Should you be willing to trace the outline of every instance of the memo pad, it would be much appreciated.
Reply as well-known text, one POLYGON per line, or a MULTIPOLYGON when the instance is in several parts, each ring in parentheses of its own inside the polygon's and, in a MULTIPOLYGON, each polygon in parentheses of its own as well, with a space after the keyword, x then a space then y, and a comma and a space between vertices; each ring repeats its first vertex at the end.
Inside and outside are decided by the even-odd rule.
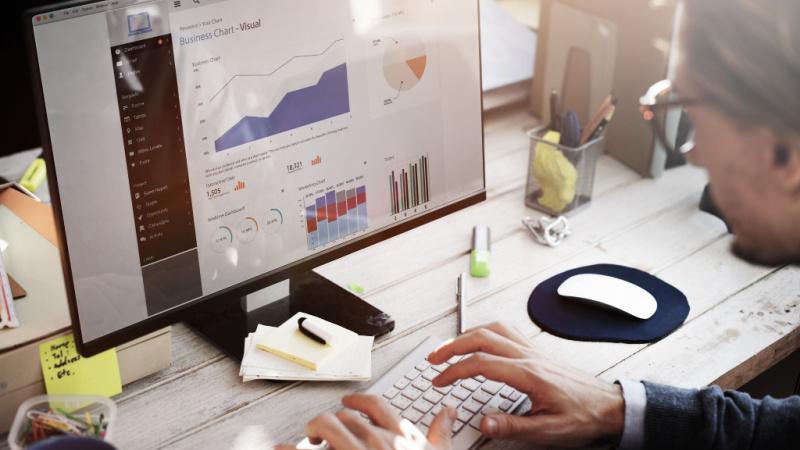
POLYGON ((645 272, 633 268, 608 264, 598 264, 573 269, 554 276, 538 285, 531 294, 528 303, 528 313, 532 320, 544 330, 557 336, 572 340, 635 343, 645 343, 659 340, 681 325, 688 315, 690 309, 686 296, 673 286, 645 272), (594 273, 618 278, 634 284, 649 292, 656 299, 658 306, 654 315, 646 320, 638 319, 621 312, 605 309, 584 301, 560 296, 556 291, 562 282, 575 274, 594 273))

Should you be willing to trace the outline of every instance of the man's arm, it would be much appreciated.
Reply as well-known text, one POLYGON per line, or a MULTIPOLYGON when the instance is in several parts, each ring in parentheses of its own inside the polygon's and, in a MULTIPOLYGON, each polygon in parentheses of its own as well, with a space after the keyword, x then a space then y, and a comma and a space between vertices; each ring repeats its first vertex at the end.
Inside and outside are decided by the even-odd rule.
POLYGON ((684 389, 644 382, 647 395, 645 418, 645 449, 768 449, 797 448, 800 444, 800 395, 780 400, 769 397, 759 400, 752 399, 749 395, 735 391, 723 391, 716 386, 695 390, 684 389))

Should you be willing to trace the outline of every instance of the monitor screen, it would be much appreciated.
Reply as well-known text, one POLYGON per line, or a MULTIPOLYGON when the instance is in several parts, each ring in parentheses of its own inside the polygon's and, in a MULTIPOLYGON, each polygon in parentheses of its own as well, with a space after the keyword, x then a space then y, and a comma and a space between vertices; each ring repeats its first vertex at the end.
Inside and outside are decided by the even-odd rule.
POLYGON ((286 278, 293 270, 306 270, 485 198, 481 109, 478 0, 183 0, 161 1, 119 0, 67 4, 29 13, 29 34, 42 110, 44 138, 71 311, 79 348, 90 354, 182 318, 195 305, 231 293, 243 293, 286 278))

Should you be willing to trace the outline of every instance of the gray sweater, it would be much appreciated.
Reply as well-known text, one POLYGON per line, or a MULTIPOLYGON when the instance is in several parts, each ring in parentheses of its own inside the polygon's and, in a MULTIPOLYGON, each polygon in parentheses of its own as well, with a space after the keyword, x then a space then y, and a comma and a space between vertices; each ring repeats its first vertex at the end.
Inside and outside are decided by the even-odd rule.
POLYGON ((645 415, 645 449, 800 449, 800 396, 796 395, 785 399, 775 399, 768 396, 762 400, 753 399, 747 394, 735 391, 723 391, 716 386, 695 390, 684 389, 644 382, 647 395, 645 415))

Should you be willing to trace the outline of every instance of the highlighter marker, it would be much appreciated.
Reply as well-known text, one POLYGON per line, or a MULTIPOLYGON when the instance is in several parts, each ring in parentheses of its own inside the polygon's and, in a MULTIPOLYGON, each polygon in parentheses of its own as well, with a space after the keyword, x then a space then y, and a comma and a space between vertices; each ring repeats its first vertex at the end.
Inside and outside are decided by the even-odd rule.
POLYGON ((319 343, 324 345, 333 346, 337 343, 338 339, 334 334, 324 328, 324 326, 313 320, 302 317, 298 319, 298 326, 300 331, 306 336, 319 343))
POLYGON ((45 162, 40 155, 30 165, 20 181, 20 184, 30 192, 34 192, 44 180, 46 176, 45 162))
POLYGON ((473 233, 471 259, 471 275, 475 277, 486 277, 490 275, 490 231, 488 226, 482 225, 474 226, 473 233))

